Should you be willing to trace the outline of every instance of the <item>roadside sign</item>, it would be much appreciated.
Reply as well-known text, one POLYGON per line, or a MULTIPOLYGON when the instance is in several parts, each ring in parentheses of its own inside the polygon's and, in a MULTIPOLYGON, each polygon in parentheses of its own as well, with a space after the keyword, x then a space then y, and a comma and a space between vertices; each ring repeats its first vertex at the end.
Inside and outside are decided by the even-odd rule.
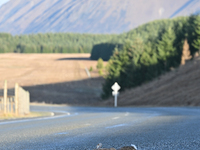
POLYGON ((112 93, 114 97, 114 107, 117 107, 117 97, 119 94, 119 92, 117 91, 119 91, 121 87, 119 86, 117 82, 115 82, 113 86, 110 88, 114 91, 112 93))
POLYGON ((115 91, 119 91, 121 87, 119 86, 117 82, 115 82, 113 86, 111 88, 115 91))

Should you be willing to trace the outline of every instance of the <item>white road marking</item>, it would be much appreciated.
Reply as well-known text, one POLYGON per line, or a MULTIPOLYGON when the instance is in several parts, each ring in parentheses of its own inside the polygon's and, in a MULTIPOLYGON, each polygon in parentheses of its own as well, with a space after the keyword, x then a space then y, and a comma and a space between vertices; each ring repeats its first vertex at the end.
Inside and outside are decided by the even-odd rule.
POLYGON ((90 126, 92 124, 83 124, 86 126, 90 126))
POLYGON ((78 115, 78 113, 72 114, 72 116, 69 112, 65 112, 65 114, 63 115, 54 116, 39 118, 35 118, 29 119, 17 120, 4 122, 0 122, 0 125, 11 124, 18 123, 27 122, 34 121, 47 120, 61 118, 65 117, 74 116, 78 115))
POLYGON ((125 116, 129 116, 129 112, 126 112, 125 116))
POLYGON ((111 118, 114 120, 119 119, 119 117, 113 117, 115 118, 111 118))
POLYGON ((106 127, 106 129, 111 128, 115 128, 125 126, 127 126, 127 124, 117 124, 119 125, 110 126, 106 127))
POLYGON ((55 133, 55 135, 66 135, 68 133, 66 132, 63 132, 59 133, 55 133))
POLYGON ((65 111, 56 111, 56 113, 63 113, 69 115, 70 115, 70 113, 65 111))
MULTIPOLYGON (((149 115, 143 117, 145 118, 141 118, 134 120, 130 122, 128 123, 130 124, 120 124, 111 126, 105 127, 106 129, 113 128, 121 127, 126 126, 131 126, 136 123, 140 123, 145 121, 151 118, 160 115, 157 113, 156 113, 149 115)), ((126 114, 129 115, 129 113, 126 114)))

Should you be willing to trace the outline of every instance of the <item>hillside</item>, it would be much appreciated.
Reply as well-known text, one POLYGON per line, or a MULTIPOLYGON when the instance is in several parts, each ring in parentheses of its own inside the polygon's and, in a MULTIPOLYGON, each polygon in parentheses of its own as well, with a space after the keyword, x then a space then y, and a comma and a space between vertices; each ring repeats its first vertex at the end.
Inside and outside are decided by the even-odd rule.
MULTIPOLYGON (((170 72, 165 74, 158 78, 153 81, 138 87, 128 90, 124 92, 120 93, 118 103, 119 106, 200 106, 200 91, 199 93, 200 87, 200 57, 199 57, 194 60, 189 62, 184 66, 180 66, 179 68, 175 69, 170 72)), ((102 105, 108 105, 113 106, 113 98, 111 98, 102 105)))
POLYGON ((0 32, 8 32, 14 34, 20 34, 52 32, 67 32, 90 33, 121 33, 127 31, 147 22, 157 19, 166 18, 171 18, 184 15, 189 15, 198 12, 200 9, 200 2, 197 0, 178 0, 174 2, 174 0, 162 0, 164 1, 156 0, 139 0, 141 1, 133 0, 99 0, 97 1, 91 0, 29 0, 11 0, 5 4, 0 7, 0 32))

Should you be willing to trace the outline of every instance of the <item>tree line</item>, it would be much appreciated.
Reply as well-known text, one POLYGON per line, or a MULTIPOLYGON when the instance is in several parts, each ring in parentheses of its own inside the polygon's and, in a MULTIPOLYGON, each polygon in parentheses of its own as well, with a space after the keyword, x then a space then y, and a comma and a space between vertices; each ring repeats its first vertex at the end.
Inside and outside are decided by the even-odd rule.
POLYGON ((112 92, 110 88, 117 81, 121 87, 122 91, 126 89, 135 87, 147 82, 179 66, 184 62, 182 59, 186 59, 194 57, 195 53, 199 53, 200 45, 200 15, 192 15, 188 17, 181 17, 173 19, 169 19, 161 20, 154 21, 141 26, 127 33, 125 33, 120 36, 118 36, 119 40, 119 44, 124 45, 120 48, 116 45, 115 49, 111 50, 113 54, 108 62, 106 75, 105 80, 103 87, 102 98, 105 99, 111 96, 112 92))
POLYGON ((91 53, 93 46, 97 44, 103 43, 113 38, 116 35, 100 34, 88 34, 68 33, 50 33, 40 34, 42 33, 37 34, 23 35, 18 35, 12 36, 11 34, 7 33, 0 33, 0 53, 8 53, 12 52, 17 53, 91 53))

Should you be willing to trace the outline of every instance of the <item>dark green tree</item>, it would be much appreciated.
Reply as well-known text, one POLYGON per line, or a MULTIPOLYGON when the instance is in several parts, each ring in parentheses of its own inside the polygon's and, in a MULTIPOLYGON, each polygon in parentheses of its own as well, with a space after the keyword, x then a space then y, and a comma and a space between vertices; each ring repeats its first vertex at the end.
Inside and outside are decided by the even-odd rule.
POLYGON ((99 58, 97 62, 97 66, 96 67, 99 71, 99 69, 103 69, 104 65, 103 67, 103 59, 101 58, 99 58))
POLYGON ((158 58, 162 66, 163 66, 163 70, 166 71, 170 69, 168 68, 170 68, 172 64, 170 63, 174 60, 170 60, 170 58, 174 58, 172 57, 175 56, 177 52, 176 53, 176 48, 174 46, 174 42, 176 38, 176 36, 173 30, 174 29, 168 28, 164 34, 162 36, 161 40, 159 40, 157 46, 158 54, 158 58))
POLYGON ((195 51, 199 53, 200 49, 200 15, 196 15, 195 17, 194 24, 194 34, 193 34, 195 38, 195 39, 192 44, 192 45, 195 49, 195 51))
POLYGON ((184 33, 186 34, 184 38, 187 39, 188 39, 188 41, 192 57, 196 52, 197 52, 197 50, 194 46, 194 42, 197 38, 197 35, 195 31, 197 26, 196 25, 197 21, 196 21, 198 17, 198 15, 190 15, 188 19, 188 21, 184 26, 184 33))
POLYGON ((135 81, 133 81, 133 70, 139 66, 140 66, 139 61, 140 56, 143 51, 143 41, 141 38, 137 37, 134 41, 128 40, 127 40, 122 49, 123 50, 119 50, 116 47, 113 55, 109 61, 107 67, 107 75, 105 81, 105 82, 103 85, 103 89, 102 98, 108 98, 111 94, 112 90, 110 89, 112 85, 116 82, 118 82, 121 87, 122 92, 125 88, 127 88, 132 87, 135 81))

